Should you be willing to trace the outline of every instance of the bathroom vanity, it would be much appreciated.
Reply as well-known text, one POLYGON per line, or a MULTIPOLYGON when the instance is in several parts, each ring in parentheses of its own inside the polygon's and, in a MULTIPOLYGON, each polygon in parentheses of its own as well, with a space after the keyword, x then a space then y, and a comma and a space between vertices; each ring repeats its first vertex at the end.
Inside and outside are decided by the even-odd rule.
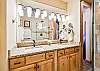
POLYGON ((31 48, 27 47, 25 50, 27 51, 24 51, 24 48, 19 48, 18 47, 16 51, 15 49, 15 53, 13 50, 13 54, 10 56, 9 57, 9 70, 12 71, 80 71, 80 45, 74 44, 51 44, 50 46, 48 45, 41 45, 39 48, 38 46, 31 48), (18 49, 21 49, 20 50, 20 52, 18 52, 18 49))

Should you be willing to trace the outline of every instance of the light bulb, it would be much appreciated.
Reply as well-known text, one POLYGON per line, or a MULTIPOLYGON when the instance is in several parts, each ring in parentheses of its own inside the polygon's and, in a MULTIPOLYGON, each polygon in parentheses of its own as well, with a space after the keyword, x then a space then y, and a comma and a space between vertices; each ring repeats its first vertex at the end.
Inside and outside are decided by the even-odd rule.
POLYGON ((32 8, 31 7, 27 7, 27 13, 28 17, 31 17, 32 13, 32 8))
POLYGON ((43 13, 41 15, 41 19, 45 19, 45 17, 43 13))
POLYGON ((43 13, 44 17, 47 17, 47 11, 43 10, 43 13))
POLYGON ((51 15, 49 15, 49 19, 51 22, 52 18, 51 15))
POLYGON ((66 16, 66 21, 69 21, 69 16, 66 16))
POLYGON ((35 13, 39 15, 40 15, 40 9, 36 9, 36 12, 35 13))
POLYGON ((24 16, 23 7, 22 5, 18 5, 18 12, 20 16, 24 16))
POLYGON ((61 21, 61 17, 60 14, 57 14, 57 17, 58 21, 61 21))
POLYGON ((55 14, 53 13, 51 13, 51 18, 54 18, 55 14))
POLYGON ((56 21, 56 16, 54 16, 54 21, 56 21))
POLYGON ((65 22, 65 15, 61 15, 62 21, 63 22, 65 22))

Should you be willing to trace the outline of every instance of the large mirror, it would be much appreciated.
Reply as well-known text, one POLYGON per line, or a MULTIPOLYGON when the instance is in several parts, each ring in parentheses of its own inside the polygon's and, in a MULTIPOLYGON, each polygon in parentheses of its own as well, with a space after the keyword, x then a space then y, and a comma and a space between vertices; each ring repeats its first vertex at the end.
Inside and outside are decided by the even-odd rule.
POLYGON ((69 16, 67 12, 67 9, 61 9, 56 7, 41 3, 42 2, 36 2, 36 0, 17 0, 17 41, 28 39, 35 40, 46 40, 44 39, 51 40, 57 40, 61 39, 63 40, 67 40, 68 36, 69 31, 70 32, 68 28, 71 27, 71 29, 73 28, 70 22, 70 25, 68 25, 69 23, 69 16))

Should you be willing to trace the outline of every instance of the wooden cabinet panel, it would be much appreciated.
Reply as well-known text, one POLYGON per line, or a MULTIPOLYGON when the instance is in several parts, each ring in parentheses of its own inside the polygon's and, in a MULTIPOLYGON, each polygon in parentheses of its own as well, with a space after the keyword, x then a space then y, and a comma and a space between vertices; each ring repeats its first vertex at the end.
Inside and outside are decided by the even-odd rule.
POLYGON ((79 47, 75 47, 75 52, 79 52, 79 47))
POLYGON ((36 71, 36 66, 37 65, 34 64, 30 65, 19 68, 11 70, 12 71, 36 71))
POLYGON ((54 58, 54 52, 49 52, 47 53, 46 54, 46 59, 54 58))
POLYGON ((69 55, 69 53, 70 49, 65 49, 65 55, 69 55))
POLYGON ((69 58, 70 62, 69 64, 70 66, 70 71, 75 71, 76 70, 75 66, 76 68, 76 59, 74 58, 76 58, 75 54, 71 54, 69 58))
POLYGON ((69 71, 69 56, 61 56, 63 57, 59 57, 58 60, 58 71, 69 71))
POLYGON ((39 62, 40 61, 45 60, 45 53, 41 53, 43 54, 40 54, 29 56, 26 57, 26 64, 31 64, 35 62, 39 62))
POLYGON ((79 53, 76 53, 76 68, 75 66, 76 70, 77 71, 79 71, 80 67, 79 55, 79 53))
POLYGON ((58 57, 65 55, 64 54, 64 50, 59 50, 58 53, 58 57))
POLYGON ((49 59, 51 60, 44 61, 37 64, 37 71, 54 71, 54 63, 53 59, 49 59))
POLYGON ((70 54, 73 54, 74 52, 74 48, 70 48, 69 51, 70 54))
POLYGON ((12 69, 20 67, 25 65, 25 58, 24 57, 20 57, 22 58, 10 59, 10 69, 12 69))

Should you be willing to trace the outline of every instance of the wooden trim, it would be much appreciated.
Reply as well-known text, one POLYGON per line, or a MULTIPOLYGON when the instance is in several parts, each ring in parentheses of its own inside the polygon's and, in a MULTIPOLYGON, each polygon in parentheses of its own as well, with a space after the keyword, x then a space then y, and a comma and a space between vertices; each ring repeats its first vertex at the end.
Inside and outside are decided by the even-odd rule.
POLYGON ((92 0, 79 0, 82 2, 83 1, 89 5, 91 6, 92 4, 92 0))
POLYGON ((81 1, 80 4, 80 38, 81 50, 80 49, 81 55, 81 66, 83 63, 83 6, 81 1))
POLYGON ((7 42, 6 37, 6 0, 0 0, 0 71, 8 71, 8 65, 7 61, 8 63, 7 58, 7 53, 6 40, 7 42))

